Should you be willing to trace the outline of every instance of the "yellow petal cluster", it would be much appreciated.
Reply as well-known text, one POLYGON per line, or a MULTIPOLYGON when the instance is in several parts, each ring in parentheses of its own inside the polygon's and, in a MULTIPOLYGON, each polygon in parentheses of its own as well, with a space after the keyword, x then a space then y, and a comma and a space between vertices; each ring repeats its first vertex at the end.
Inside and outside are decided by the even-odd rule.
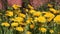
POLYGON ((16 27, 20 24, 14 22, 12 23, 11 24, 12 27, 16 27))
POLYGON ((15 17, 15 21, 21 22, 22 20, 23 22, 23 18, 21 17, 15 17))
POLYGON ((14 9, 18 9, 20 6, 15 4, 12 6, 14 9))
POLYGON ((60 11, 57 11, 57 10, 53 8, 49 8, 49 10, 55 14, 56 14, 60 11))
POLYGON ((52 4, 48 4, 48 7, 53 7, 53 5, 52 4))
POLYGON ((45 16, 48 22, 49 22, 56 16, 50 12, 46 12, 44 16, 44 18, 45 16))
POLYGON ((30 9, 34 9, 29 3, 28 6, 30 9))
POLYGON ((42 15, 42 13, 38 11, 39 12, 35 12, 34 11, 33 16, 38 16, 42 15))
POLYGON ((60 15, 58 15, 54 18, 54 22, 57 22, 55 23, 60 24, 60 15))
POLYGON ((19 13, 18 16, 25 18, 26 15, 22 13, 19 13))
POLYGON ((31 32, 29 31, 27 31, 26 34, 31 34, 31 32))
POLYGON ((54 30, 51 30, 48 32, 53 33, 54 33, 54 30))
POLYGON ((46 33, 47 29, 42 27, 43 28, 39 28, 40 31, 44 33, 45 31, 46 33))
POLYGON ((37 20, 42 23, 45 23, 46 22, 46 18, 44 16, 40 16, 40 18, 39 16, 37 20))
POLYGON ((6 14, 4 15, 9 16, 13 16, 13 11, 6 11, 6 14))
POLYGON ((22 32, 25 30, 21 27, 16 27, 16 30, 22 32))
POLYGON ((4 22, 0 25, 7 27, 11 26, 10 25, 8 22, 4 22))

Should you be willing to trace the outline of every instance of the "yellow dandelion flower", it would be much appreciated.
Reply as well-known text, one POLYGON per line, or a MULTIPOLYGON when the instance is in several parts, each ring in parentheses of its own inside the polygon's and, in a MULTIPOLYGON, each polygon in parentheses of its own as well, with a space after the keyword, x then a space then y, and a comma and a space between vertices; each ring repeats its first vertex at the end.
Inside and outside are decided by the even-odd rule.
POLYGON ((19 13, 18 16, 24 18, 25 18, 26 15, 22 13, 19 13))
POLYGON ((34 9, 29 3, 28 6, 30 9, 34 9))
POLYGON ((32 23, 30 26, 31 30, 32 29, 35 27, 32 23))
POLYGON ((40 18, 39 16, 37 20, 42 23, 45 23, 46 22, 46 18, 44 16, 40 16, 40 18))
POLYGON ((14 9, 18 9, 20 6, 15 4, 12 6, 14 9))
POLYGON ((4 15, 9 16, 13 16, 13 11, 6 11, 6 14, 4 15))
POLYGON ((47 12, 43 11, 42 13, 45 14, 47 12))
POLYGON ((28 12, 32 14, 37 11, 34 10, 32 9, 28 12))
POLYGON ((54 18, 54 22, 57 22, 55 23, 60 24, 60 15, 58 15, 54 18))
POLYGON ((47 12, 44 14, 44 18, 45 16, 47 20, 49 23, 55 16, 55 15, 49 12, 47 12))
POLYGON ((11 26, 10 25, 8 22, 4 22, 0 25, 7 27, 11 26))
POLYGON ((52 4, 48 4, 48 7, 53 7, 53 5, 52 4))
POLYGON ((15 10, 15 12, 13 12, 17 14, 21 13, 21 10, 15 10))
POLYGON ((31 34, 31 32, 29 31, 27 31, 26 34, 31 34))
POLYGON ((30 20, 26 20, 26 24, 30 24, 32 22, 30 20))
POLYGON ((30 10, 26 9, 25 8, 26 12, 27 12, 30 10))
POLYGON ((37 22, 38 20, 37 16, 36 18, 35 16, 34 21, 37 22))
POLYGON ((57 10, 53 8, 49 8, 49 10, 55 14, 59 13, 58 12, 57 10))
POLYGON ((19 24, 22 25, 24 25, 25 27, 26 23, 24 23, 20 22, 19 24))
POLYGON ((15 21, 21 22, 22 20, 23 22, 23 18, 21 17, 15 17, 15 21))
POLYGON ((22 32, 25 30, 21 27, 16 27, 16 30, 22 32))
POLYGON ((33 19, 29 17, 26 21, 26 24, 30 24, 32 20, 33 19))
POLYGON ((48 30, 45 28, 39 28, 40 31, 44 33, 45 32, 48 30))
POLYGON ((35 12, 34 11, 33 16, 39 16, 43 14, 40 12, 35 12))
POLYGON ((54 33, 54 30, 51 30, 48 32, 53 33, 54 33))
POLYGON ((11 24, 12 27, 16 27, 20 24, 14 22, 12 23, 11 24))

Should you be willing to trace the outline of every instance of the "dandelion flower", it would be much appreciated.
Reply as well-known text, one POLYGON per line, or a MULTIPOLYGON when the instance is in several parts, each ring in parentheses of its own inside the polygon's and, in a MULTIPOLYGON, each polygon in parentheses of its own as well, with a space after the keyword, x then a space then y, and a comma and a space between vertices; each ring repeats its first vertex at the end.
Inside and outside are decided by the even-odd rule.
POLYGON ((53 5, 52 4, 48 4, 48 7, 53 7, 53 5))
POLYGON ((14 22, 12 23, 11 24, 12 27, 16 27, 20 24, 14 22))
POLYGON ((31 34, 31 32, 29 31, 27 31, 26 34, 31 34))
POLYGON ((31 23, 30 28, 33 29, 34 27, 33 23, 32 25, 31 23))
POLYGON ((39 28, 40 31, 44 33, 45 32, 48 30, 45 28, 39 28))
POLYGON ((49 8, 49 10, 55 14, 59 13, 58 12, 57 10, 53 8, 49 8))
POLYGON ((40 18, 39 16, 37 20, 42 23, 45 23, 46 22, 46 18, 44 16, 40 16, 40 18))
POLYGON ((28 6, 30 9, 34 9, 29 3, 28 6))
POLYGON ((16 27, 16 30, 22 32, 25 30, 21 27, 16 27))
POLYGON ((15 4, 12 6, 14 9, 18 9, 20 6, 15 4))
POLYGON ((43 14, 40 12, 35 12, 34 11, 33 16, 39 16, 43 14))
POLYGON ((54 33, 54 30, 51 30, 48 32, 53 33, 54 33))
POLYGON ((60 15, 58 15, 54 18, 54 22, 57 22, 55 23, 60 24, 60 15))
POLYGON ((25 18, 26 15, 22 13, 20 13, 17 15, 23 18, 25 18))
POLYGON ((23 18, 21 17, 15 17, 15 21, 22 22, 23 20, 23 18))
POLYGON ((0 25, 7 27, 11 26, 10 25, 8 22, 4 22, 0 25))
POLYGON ((13 16, 13 11, 6 11, 6 14, 4 15, 9 16, 13 16))
POLYGON ((35 11, 36 13, 36 11, 32 9, 28 12, 31 14, 33 14, 35 11))
POLYGON ((55 16, 55 15, 49 12, 47 12, 44 14, 44 18, 45 16, 47 20, 49 23, 55 16))

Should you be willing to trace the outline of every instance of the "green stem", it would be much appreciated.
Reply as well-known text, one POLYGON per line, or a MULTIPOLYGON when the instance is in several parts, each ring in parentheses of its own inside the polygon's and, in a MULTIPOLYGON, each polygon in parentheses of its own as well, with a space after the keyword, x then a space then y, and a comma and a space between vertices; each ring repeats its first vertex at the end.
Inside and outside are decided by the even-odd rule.
POLYGON ((10 30, 10 34, 13 34, 13 30, 11 28, 10 30))
POLYGON ((44 33, 42 32, 42 34, 46 34, 44 33))

